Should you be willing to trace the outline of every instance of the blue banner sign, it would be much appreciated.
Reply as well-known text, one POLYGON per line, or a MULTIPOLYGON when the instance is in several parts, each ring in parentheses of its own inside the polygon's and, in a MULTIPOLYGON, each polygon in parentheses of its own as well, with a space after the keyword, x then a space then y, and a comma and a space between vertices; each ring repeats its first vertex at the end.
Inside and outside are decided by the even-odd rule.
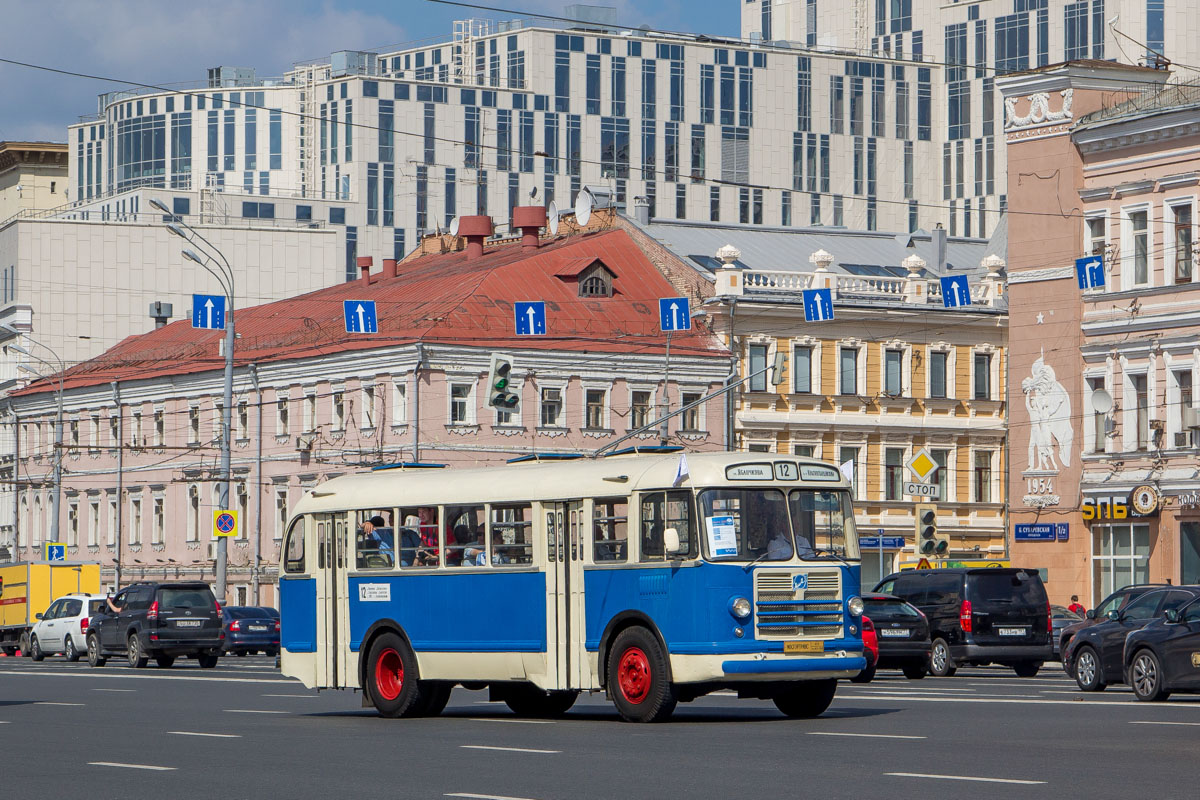
POLYGON ((1038 523, 1036 524, 1018 524, 1014 526, 1014 541, 1067 541, 1069 537, 1069 523, 1038 523))

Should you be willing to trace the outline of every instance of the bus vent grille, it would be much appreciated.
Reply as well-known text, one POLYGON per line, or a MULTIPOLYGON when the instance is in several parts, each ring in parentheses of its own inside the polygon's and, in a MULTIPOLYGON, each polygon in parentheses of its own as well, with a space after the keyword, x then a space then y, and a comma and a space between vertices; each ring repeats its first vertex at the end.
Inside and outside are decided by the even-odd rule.
POLYGON ((808 573, 805 589, 795 589, 796 582, 792 573, 760 572, 756 574, 755 587, 756 608, 755 631, 757 638, 767 640, 792 639, 816 639, 839 638, 842 633, 842 615, 839 572, 808 573))

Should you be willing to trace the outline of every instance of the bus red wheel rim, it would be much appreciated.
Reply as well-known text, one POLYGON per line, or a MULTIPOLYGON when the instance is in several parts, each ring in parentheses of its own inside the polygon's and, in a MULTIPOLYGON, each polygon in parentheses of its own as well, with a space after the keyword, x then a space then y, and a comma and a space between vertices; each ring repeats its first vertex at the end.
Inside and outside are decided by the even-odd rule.
POLYGON ((403 687, 404 675, 403 661, 397 650, 389 648, 381 652, 376 662, 375 673, 375 684, 383 700, 394 701, 399 695, 403 687))
POLYGON ((649 692, 652 677, 649 661, 644 651, 636 647, 629 647, 622 655, 618 664, 618 684, 622 694, 626 700, 632 704, 639 704, 645 700, 649 692))

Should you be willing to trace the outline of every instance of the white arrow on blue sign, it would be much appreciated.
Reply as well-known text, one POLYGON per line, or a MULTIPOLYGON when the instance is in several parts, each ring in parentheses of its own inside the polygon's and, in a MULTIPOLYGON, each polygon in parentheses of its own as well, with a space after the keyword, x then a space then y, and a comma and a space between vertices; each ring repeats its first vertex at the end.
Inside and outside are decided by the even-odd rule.
POLYGON ((194 294, 192 298, 192 322, 193 328, 223 330, 225 327, 226 299, 223 295, 206 295, 194 294))
POLYGON ((675 298, 659 298, 660 329, 664 332, 687 330, 691 328, 689 299, 683 297, 675 298))
POLYGON ((940 281, 944 307, 953 308, 972 305, 968 279, 966 275, 941 276, 940 281))
POLYGON ((1099 254, 1076 259, 1075 266, 1078 284, 1081 290, 1101 288, 1105 287, 1105 279, 1103 255, 1099 254))
POLYGON ((831 289, 826 288, 822 289, 807 289, 803 291, 803 301, 805 320, 809 322, 829 321, 834 319, 834 312, 831 289))
POLYGON ((514 305, 515 329, 516 335, 546 335, 546 314, 544 301, 516 301, 514 305))
POLYGON ((378 332, 378 323, 376 311, 376 305, 374 301, 345 300, 344 305, 345 331, 349 333, 358 333, 362 334, 378 332))

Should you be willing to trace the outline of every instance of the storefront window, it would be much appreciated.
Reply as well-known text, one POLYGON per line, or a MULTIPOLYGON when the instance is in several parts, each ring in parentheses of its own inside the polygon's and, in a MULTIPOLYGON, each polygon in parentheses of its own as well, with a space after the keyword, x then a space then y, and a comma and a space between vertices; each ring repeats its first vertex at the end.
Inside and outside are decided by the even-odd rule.
POLYGON ((1183 585, 1194 585, 1200 582, 1200 521, 1185 521, 1180 524, 1180 548, 1181 574, 1179 583, 1183 585))
POLYGON ((1093 606, 1114 590, 1132 584, 1149 582, 1150 525, 1146 524, 1132 523, 1094 526, 1092 530, 1093 546, 1093 606))

